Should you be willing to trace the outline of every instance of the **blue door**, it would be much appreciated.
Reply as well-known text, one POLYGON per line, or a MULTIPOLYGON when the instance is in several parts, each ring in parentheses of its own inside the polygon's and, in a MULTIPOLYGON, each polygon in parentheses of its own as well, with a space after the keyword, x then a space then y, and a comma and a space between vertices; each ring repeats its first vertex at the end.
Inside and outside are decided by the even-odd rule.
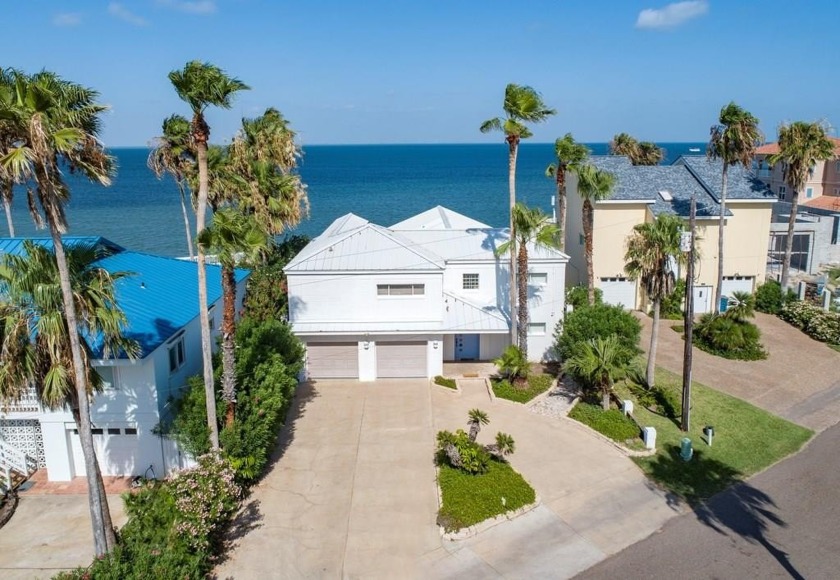
POLYGON ((455 337, 455 360, 477 360, 479 357, 480 349, 479 334, 457 334, 455 337))

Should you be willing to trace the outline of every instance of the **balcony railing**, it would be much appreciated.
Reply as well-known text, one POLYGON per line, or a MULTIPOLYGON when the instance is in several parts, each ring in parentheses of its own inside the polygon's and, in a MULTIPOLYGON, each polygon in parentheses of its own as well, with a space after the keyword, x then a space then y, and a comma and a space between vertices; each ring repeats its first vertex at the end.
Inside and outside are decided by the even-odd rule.
POLYGON ((0 403, 0 413, 27 412, 39 412, 42 410, 40 405, 34 388, 32 388, 23 393, 20 399, 16 401, 11 401, 0 403))

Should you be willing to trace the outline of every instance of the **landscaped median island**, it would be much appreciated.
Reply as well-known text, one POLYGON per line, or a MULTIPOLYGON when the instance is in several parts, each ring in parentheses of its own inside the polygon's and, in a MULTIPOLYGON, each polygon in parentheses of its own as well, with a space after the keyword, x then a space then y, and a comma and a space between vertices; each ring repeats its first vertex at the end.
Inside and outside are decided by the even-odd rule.
POLYGON ((520 403, 526 403, 549 389, 555 378, 551 375, 533 372, 530 364, 521 349, 514 345, 510 345, 500 357, 492 362, 499 368, 499 376, 491 379, 491 386, 494 396, 520 403))
POLYGON ((457 383, 455 379, 450 378, 439 375, 434 377, 434 384, 450 389, 457 390, 457 383))
MULTIPOLYGON (((813 432, 760 409, 746 402, 697 383, 692 382, 692 397, 691 430, 687 434, 679 429, 679 408, 674 409, 675 417, 669 417, 667 413, 653 412, 640 403, 626 383, 616 385, 615 389, 620 398, 636 401, 634 415, 640 425, 653 427, 657 430, 656 455, 632 458, 651 479, 695 505, 737 482, 766 468, 800 449, 812 437, 813 432), (694 445, 694 455, 690 461, 683 461, 680 456, 680 441, 688 436, 694 445), (711 447, 706 443, 703 429, 706 425, 715 428, 711 447)), ((680 393, 681 377, 658 367, 656 374, 657 387, 680 393)))
POLYGON ((469 432, 459 429, 454 433, 447 431, 438 431, 436 460, 441 503, 437 523, 447 532, 455 532, 509 512, 514 511, 534 503, 536 499, 535 491, 509 464, 504 458, 515 451, 515 443, 510 435, 498 432, 494 444, 484 445, 475 442, 482 426, 490 423, 487 414, 478 409, 471 409, 468 415, 469 432))

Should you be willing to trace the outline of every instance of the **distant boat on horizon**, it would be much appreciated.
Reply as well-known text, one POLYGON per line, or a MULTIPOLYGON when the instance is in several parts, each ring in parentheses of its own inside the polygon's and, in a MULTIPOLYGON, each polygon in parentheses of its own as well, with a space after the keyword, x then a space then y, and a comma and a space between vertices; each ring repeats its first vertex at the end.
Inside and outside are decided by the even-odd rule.
POLYGON ((696 148, 689 148, 689 152, 696 153, 700 152, 701 150, 702 149, 698 148, 694 147, 696 148))

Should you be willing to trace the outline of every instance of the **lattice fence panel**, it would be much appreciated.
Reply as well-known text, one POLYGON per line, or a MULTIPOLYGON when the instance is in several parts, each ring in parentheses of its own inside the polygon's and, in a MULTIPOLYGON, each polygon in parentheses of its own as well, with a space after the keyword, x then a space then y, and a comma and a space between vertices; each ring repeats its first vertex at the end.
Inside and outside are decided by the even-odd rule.
POLYGON ((39 468, 46 467, 45 459, 43 438, 40 424, 38 420, 34 419, 5 419, 0 421, 0 435, 6 442, 35 459, 39 468))

